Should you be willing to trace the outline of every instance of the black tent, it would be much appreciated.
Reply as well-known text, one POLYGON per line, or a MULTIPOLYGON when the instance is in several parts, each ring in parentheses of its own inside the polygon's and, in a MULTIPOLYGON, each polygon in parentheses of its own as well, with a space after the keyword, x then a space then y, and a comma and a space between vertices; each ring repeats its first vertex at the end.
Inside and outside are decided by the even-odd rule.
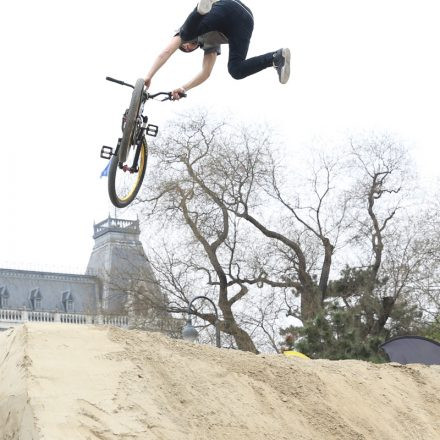
POLYGON ((391 362, 397 362, 401 364, 418 363, 428 365, 440 364, 440 343, 430 339, 418 336, 404 336, 400 337, 396 337, 385 342, 380 347, 386 352, 391 362))

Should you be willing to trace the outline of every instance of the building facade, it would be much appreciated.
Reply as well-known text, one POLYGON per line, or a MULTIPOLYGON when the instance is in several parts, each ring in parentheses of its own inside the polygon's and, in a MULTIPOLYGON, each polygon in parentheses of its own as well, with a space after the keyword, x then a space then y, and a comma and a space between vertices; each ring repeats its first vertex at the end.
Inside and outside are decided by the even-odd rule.
MULTIPOLYGON (((109 324, 125 327, 133 326, 140 319, 133 304, 141 291, 143 298, 151 299, 150 303, 161 304, 165 311, 166 299, 161 293, 139 238, 140 230, 138 221, 117 219, 110 217, 94 226, 94 237, 95 242, 85 275, 8 269, 0 269, 0 331, 28 321, 71 323, 76 324, 109 324)), ((153 330, 159 329, 155 318, 151 312, 149 317, 145 308, 140 312, 146 328, 153 330)))

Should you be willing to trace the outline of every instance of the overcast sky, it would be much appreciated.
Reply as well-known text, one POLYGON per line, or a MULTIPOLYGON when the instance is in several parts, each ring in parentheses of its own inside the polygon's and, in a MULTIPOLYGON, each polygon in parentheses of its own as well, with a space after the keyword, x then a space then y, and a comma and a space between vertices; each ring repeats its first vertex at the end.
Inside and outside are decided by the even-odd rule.
MULTIPOLYGON (((108 200, 105 180, 98 177, 107 163, 98 156, 102 144, 114 146, 120 131, 120 116, 130 100, 130 90, 105 81, 107 74, 130 82, 145 75, 155 57, 196 4, 192 1, 88 0, 65 1, 39 0, 14 0, 0 5, 1 71, 1 164, 0 267, 63 271, 84 271, 93 245, 93 225, 114 212, 108 200)), ((231 120, 265 122, 279 131, 291 151, 304 151, 317 139, 338 139, 350 133, 373 130, 387 131, 401 138, 411 150, 422 179, 427 185, 439 177, 440 37, 439 0, 247 0, 255 18, 254 33, 249 52, 250 56, 289 46, 292 52, 292 77, 286 86, 279 85, 274 69, 270 69, 241 81, 233 80, 226 72, 228 48, 224 46, 210 81, 190 92, 188 98, 177 103, 152 103, 149 110, 150 122, 162 125, 176 113, 200 107, 231 116, 231 120)), ((153 80, 151 91, 169 90, 181 85, 199 71, 202 57, 201 50, 191 54, 177 53, 153 80)))

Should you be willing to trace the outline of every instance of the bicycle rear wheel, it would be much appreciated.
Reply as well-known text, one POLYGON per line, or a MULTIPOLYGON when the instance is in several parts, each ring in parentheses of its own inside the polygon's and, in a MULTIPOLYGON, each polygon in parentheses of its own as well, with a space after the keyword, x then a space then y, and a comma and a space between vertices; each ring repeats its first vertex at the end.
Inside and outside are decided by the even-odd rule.
POLYGON ((136 121, 138 120, 140 106, 141 104, 144 87, 144 80, 140 78, 136 82, 132 95, 130 104, 123 129, 123 134, 121 143, 119 151, 119 162, 126 162, 127 158, 127 153, 130 146, 136 141, 135 136, 136 121))
MULTIPOLYGON (((136 197, 142 184, 145 174, 147 164, 148 152, 148 148, 144 139, 140 147, 139 156, 137 163, 137 170, 131 170, 129 166, 124 165, 119 160, 118 156, 114 156, 111 160, 108 177, 108 190, 110 199, 114 206, 121 208, 128 206, 136 197)), ((127 163, 133 164, 137 148, 136 146, 130 146, 127 153, 127 163)))

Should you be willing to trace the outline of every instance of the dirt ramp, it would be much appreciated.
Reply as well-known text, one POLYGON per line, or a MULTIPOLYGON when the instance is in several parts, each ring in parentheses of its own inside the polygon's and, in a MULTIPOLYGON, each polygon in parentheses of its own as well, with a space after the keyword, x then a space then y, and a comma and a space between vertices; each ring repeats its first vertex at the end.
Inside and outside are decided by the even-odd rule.
POLYGON ((188 440, 301 439, 313 440, 440 439, 440 367, 380 365, 354 361, 311 361, 274 356, 263 356, 170 340, 161 335, 110 328, 51 324, 47 325, 28 325, 0 335, 0 439, 68 440, 131 440, 135 439, 188 440))
POLYGON ((15 439, 26 440, 32 440, 38 438, 36 427, 36 422, 30 402, 28 390, 28 386, 31 374, 30 372, 32 363, 30 358, 27 354, 28 340, 28 333, 26 327, 21 327, 13 331, 9 330, 0 335, 0 440, 11 440, 15 439))

